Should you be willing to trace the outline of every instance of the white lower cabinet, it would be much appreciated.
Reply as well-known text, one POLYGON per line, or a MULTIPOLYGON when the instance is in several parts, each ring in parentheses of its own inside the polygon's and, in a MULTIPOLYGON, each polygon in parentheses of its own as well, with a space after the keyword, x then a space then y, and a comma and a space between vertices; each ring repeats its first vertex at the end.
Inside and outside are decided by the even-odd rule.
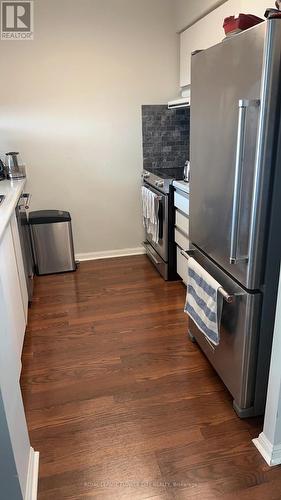
POLYGON ((1 284, 0 295, 0 317, 5 320, 9 334, 13 340, 15 347, 15 351, 17 355, 17 359, 20 367, 20 361, 25 332, 26 326, 26 319, 23 302, 22 293, 14 244, 11 227, 9 223, 0 241, 0 280, 1 284))
MULTIPOLYGON (((0 234, 0 489, 0 499, 23 500, 32 500, 36 498, 39 455, 31 448, 19 380, 21 369, 21 356, 26 326, 28 300, 23 258, 21 249, 20 240, 15 212, 13 212, 7 225, 0 234)), ((13 190, 13 186, 7 188, 8 181, 4 181, 8 193, 13 190)), ((15 197, 21 195, 18 190, 15 197)), ((8 210, 8 200, 6 206, 8 210)), ((5 209, 5 204, 1 209, 5 209)))
POLYGON ((183 213, 188 216, 189 214, 189 195, 186 193, 182 191, 178 190, 176 190, 174 197, 174 204, 176 208, 177 208, 183 213))
POLYGON ((187 259, 183 256, 181 252, 190 250, 189 229, 189 193, 186 192, 176 187, 174 199, 175 213, 175 242, 177 246, 177 273, 182 279, 185 284, 187 283, 187 269, 188 271, 187 259))
POLYGON ((175 241, 178 246, 185 251, 186 251, 190 249, 190 243, 187 235, 180 230, 176 228, 175 229, 175 241))
POLYGON ((26 323, 27 323, 28 307, 28 294, 24 264, 19 232, 18 228, 18 224, 15 212, 11 218, 11 228, 13 240, 15 254, 17 266, 20 285, 23 305, 26 323))
MULTIPOLYGON (((6 302, 3 306, 2 299, 6 296, 7 290, 2 288, 6 285, 6 281, 3 277, 1 268, 0 274, 1 278, 0 285, 1 311, 0 336, 0 410, 1 443, 5 455, 6 467, 6 476, 2 478, 1 485, 1 493, 13 491, 13 497, 7 496, 2 497, 0 492, 0 498, 10 498, 14 500, 31 499, 31 495, 27 495, 28 489, 28 477, 30 473, 30 462, 33 452, 30 444, 23 403, 19 382, 19 376, 21 365, 19 353, 19 342, 15 330, 16 326, 23 325, 22 318, 24 313, 16 314, 17 322, 12 323, 10 315, 10 310, 5 312, 6 302)), ((16 287, 15 274, 16 269, 15 262, 9 262, 9 266, 7 276, 15 283, 10 288, 10 292, 15 291, 16 287)), ((7 229, 0 247, 8 249, 11 241, 10 227, 7 229)), ((18 302, 19 312, 21 304, 18 302)), ((2 254, 0 260, 2 265, 2 254)), ((17 302, 13 302, 14 307, 17 302)), ((17 296, 17 300, 21 297, 17 296)))
POLYGON ((187 282, 187 274, 188 270, 187 259, 181 254, 182 250, 181 248, 177 246, 177 272, 178 274, 182 279, 186 286, 187 282))
POLYGON ((189 235, 189 218, 184 214, 178 210, 176 208, 175 219, 175 226, 181 231, 188 235, 189 235))
POLYGON ((7 475, 2 482, 1 487, 5 491, 14 491, 15 499, 32 498, 26 495, 28 484, 28 474, 31 452, 30 444, 19 382, 21 367, 21 354, 26 325, 19 271, 13 237, 11 223, 6 228, 0 242, 0 365, 0 397, 2 408, 0 414, 3 437, 5 444, 4 452, 10 457, 10 464, 7 464, 7 475))

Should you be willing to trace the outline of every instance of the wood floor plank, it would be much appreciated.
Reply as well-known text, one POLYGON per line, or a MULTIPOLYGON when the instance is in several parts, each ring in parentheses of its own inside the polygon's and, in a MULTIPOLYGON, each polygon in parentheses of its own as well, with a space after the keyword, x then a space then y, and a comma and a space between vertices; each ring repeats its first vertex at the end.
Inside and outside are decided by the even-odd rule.
POLYGON ((232 408, 232 398, 198 347, 190 342, 187 336, 187 318, 183 312, 185 289, 180 282, 165 283, 145 256, 137 256, 81 263, 76 273, 40 277, 36 279, 34 300, 30 313, 23 355, 23 368, 21 382, 32 445, 40 451, 39 500, 115 499, 154 500, 194 499, 211 500, 215 498, 251 500, 264 498, 276 500, 281 498, 281 471, 269 469, 251 442, 252 437, 257 436, 262 426, 262 419, 239 420, 232 408))

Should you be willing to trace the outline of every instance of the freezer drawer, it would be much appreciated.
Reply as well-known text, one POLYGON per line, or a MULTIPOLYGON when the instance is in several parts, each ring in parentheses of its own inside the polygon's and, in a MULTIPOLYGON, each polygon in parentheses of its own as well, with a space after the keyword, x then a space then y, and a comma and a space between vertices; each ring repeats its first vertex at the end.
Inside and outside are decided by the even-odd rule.
POLYGON ((224 301, 220 335, 220 344, 216 347, 210 343, 193 322, 189 318, 189 330, 211 363, 234 398, 234 405, 239 414, 250 415, 254 401, 254 397, 257 357, 259 333, 259 322, 261 307, 261 293, 248 293, 198 250, 194 250, 193 256, 200 265, 221 284, 229 294, 235 294, 235 300, 230 305, 224 301))

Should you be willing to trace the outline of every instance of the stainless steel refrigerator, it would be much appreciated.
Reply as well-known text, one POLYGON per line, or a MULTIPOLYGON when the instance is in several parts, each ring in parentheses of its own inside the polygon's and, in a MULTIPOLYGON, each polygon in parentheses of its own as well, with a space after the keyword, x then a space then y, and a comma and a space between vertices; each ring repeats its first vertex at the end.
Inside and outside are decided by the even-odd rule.
POLYGON ((280 140, 281 68, 281 21, 276 19, 267 21, 206 50, 198 52, 192 56, 191 87, 191 170, 190 193, 190 239, 193 245, 193 256, 234 298, 232 303, 224 302, 221 329, 221 339, 218 347, 213 347, 190 319, 189 324, 190 333, 196 340, 233 396, 235 409, 240 418, 260 414, 264 411, 279 272, 281 247, 281 190, 280 173, 281 167, 280 140))

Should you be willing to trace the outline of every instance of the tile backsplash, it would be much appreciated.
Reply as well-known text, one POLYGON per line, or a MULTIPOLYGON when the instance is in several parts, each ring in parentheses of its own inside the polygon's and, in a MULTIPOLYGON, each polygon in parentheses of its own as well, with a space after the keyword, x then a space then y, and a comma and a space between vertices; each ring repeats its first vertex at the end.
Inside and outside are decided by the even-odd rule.
POLYGON ((186 161, 189 157, 190 115, 190 108, 168 110, 167 105, 142 105, 142 112, 143 153, 143 168, 172 168, 183 167, 186 161))

